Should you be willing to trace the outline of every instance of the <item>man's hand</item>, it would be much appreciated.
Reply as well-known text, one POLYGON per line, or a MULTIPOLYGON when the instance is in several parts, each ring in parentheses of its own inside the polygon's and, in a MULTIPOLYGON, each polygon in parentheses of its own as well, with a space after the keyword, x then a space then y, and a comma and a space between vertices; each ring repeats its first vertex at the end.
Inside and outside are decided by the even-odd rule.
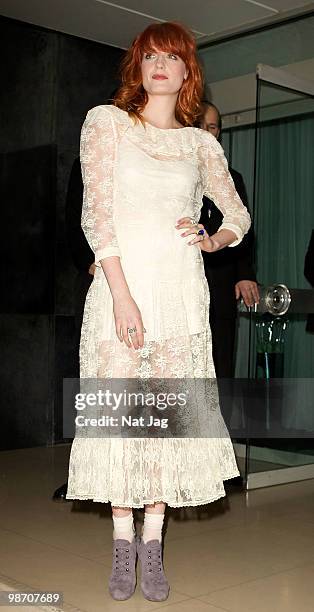
POLYGON ((94 275, 96 267, 95 263, 92 263, 89 268, 88 272, 89 274, 94 275))
POLYGON ((247 307, 250 307, 254 305, 254 303, 259 303, 259 293, 257 283, 253 281, 249 280, 243 280, 236 283, 235 288, 235 293, 237 301, 241 296, 242 297, 247 307))

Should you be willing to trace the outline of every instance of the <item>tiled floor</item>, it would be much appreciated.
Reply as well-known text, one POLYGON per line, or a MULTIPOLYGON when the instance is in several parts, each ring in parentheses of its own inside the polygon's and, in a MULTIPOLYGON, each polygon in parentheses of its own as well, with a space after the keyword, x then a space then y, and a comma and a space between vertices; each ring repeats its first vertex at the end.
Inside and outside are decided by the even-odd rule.
MULTIPOLYGON (((64 445, 53 448, 39 448, 1 452, 0 460, 0 589, 54 590, 63 592, 66 611, 109 612, 125 609, 129 612, 142 612, 164 608, 171 612, 311 612, 314 608, 314 480, 245 492, 225 482, 227 496, 209 505, 193 509, 168 509, 167 514, 164 558, 166 571, 171 587, 169 599, 161 604, 145 601, 138 585, 134 596, 126 602, 114 602, 106 590, 111 566, 112 523, 109 505, 86 502, 52 502, 51 497, 54 489, 65 481, 70 445, 64 445)), ((139 526, 143 516, 140 510, 135 515, 139 526)), ((12 610, 12 606, 1 606, 0 611, 12 610)), ((20 607, 23 612, 40 608, 20 607)))

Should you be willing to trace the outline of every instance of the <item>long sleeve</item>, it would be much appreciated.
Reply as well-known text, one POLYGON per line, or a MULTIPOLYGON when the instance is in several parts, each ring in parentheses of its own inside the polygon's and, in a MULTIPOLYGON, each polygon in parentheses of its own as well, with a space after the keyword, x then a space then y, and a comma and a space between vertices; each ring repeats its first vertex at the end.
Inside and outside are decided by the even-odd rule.
POLYGON ((100 260, 110 256, 121 256, 115 232, 113 216, 114 182, 113 176, 118 138, 116 125, 108 108, 104 106, 99 106, 89 110, 81 131, 80 154, 84 192, 81 224, 84 232, 91 249, 95 252, 95 265, 100 265, 100 260))
POLYGON ((228 229, 233 231, 238 238, 228 246, 234 247, 239 244, 244 236, 249 230, 251 223, 250 215, 241 200, 237 192, 231 175, 228 169, 228 164, 221 146, 212 134, 205 133, 210 138, 207 141, 207 153, 205 161, 205 171, 206 173, 204 194, 212 200, 223 215, 223 221, 219 229, 228 229))
MULTIPOLYGON (((241 243, 236 249, 237 253, 235 264, 236 266, 236 282, 247 280, 256 281, 256 276, 253 264, 254 242, 254 232, 252 224, 247 233, 244 237, 241 243)), ((244 205, 248 208, 248 197, 244 181, 242 175, 231 167, 228 168, 233 179, 236 190, 244 205)))
POLYGON ((239 251, 236 258, 236 282, 244 280, 250 280, 256 282, 256 275, 253 264, 254 235, 252 226, 244 237, 241 243, 238 247, 239 251))

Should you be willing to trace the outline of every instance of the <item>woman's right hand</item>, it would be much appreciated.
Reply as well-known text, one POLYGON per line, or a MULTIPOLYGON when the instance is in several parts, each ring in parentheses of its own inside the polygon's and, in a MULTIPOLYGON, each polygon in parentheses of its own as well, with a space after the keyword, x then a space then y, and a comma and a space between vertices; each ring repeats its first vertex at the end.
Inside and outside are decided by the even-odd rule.
POLYGON ((144 344, 144 328, 141 313, 136 303, 130 294, 124 296, 120 296, 113 299, 113 311, 115 320, 116 332, 119 340, 126 343, 129 348, 134 347, 135 349, 142 348, 144 344), (136 332, 131 334, 130 335, 127 328, 136 328, 136 332))

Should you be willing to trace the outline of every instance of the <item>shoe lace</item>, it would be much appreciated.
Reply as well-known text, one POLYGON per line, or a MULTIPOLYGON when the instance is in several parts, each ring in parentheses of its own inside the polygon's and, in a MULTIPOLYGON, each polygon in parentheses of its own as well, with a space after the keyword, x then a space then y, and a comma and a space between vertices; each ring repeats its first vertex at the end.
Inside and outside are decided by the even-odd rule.
POLYGON ((114 562, 114 572, 117 574, 124 574, 129 572, 130 568, 130 546, 115 545, 114 552, 115 557, 114 562))
POLYGON ((161 549, 162 548, 158 547, 154 548, 147 549, 147 557, 146 561, 148 573, 149 571, 158 577, 161 575, 163 569, 162 564, 161 553, 161 549))

